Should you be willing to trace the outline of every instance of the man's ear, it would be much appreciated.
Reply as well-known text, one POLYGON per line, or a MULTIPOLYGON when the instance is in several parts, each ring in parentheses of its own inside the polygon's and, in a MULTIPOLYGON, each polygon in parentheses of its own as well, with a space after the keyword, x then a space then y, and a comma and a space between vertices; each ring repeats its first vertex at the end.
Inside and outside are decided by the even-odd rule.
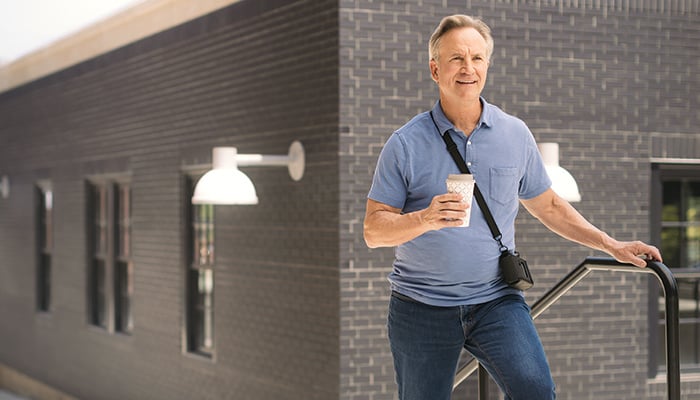
POLYGON ((429 66, 431 74, 431 77, 437 84, 438 80, 438 67, 436 62, 434 59, 429 61, 429 66))

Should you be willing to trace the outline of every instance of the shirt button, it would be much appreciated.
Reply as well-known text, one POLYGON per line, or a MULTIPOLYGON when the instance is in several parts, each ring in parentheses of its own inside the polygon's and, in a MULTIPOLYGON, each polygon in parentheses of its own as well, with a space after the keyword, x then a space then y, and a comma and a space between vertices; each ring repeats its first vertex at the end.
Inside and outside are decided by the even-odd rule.
POLYGON ((473 143, 470 141, 468 141, 467 144, 470 145, 473 143))
POLYGON ((473 164, 471 162, 467 162, 467 166, 471 166, 473 164))

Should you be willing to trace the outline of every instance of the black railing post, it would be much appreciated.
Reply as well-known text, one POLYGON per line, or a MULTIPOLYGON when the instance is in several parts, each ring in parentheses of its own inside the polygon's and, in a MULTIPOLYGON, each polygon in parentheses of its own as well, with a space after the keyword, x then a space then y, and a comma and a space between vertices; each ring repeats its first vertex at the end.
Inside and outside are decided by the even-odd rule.
POLYGON ((681 396, 680 374, 680 356, 679 297, 677 283, 671 271, 663 264, 656 262, 649 262, 647 268, 652 269, 655 273, 661 283, 664 291, 665 301, 666 339, 666 350, 667 382, 668 395, 670 400, 680 400, 681 396))
POLYGON ((489 400, 489 375, 483 365, 479 364, 478 371, 478 400, 489 400))
POLYGON ((604 270, 654 274, 660 283, 663 289, 665 301, 666 348, 667 386, 668 400, 680 400, 681 396, 680 369, 680 358, 679 297, 676 279, 670 269, 662 263, 654 261, 648 261, 646 269, 620 263, 610 258, 603 258, 589 257, 583 262, 590 270, 604 270))

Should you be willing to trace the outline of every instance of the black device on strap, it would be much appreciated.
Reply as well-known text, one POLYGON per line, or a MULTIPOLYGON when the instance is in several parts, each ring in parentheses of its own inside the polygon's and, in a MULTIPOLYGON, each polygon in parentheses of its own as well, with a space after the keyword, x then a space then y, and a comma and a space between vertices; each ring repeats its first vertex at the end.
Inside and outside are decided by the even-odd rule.
MULTIPOLYGON (((499 259, 499 265, 505 282, 512 287, 523 291, 531 288, 534 284, 526 261, 514 250, 510 250, 502 243, 502 235, 488 206, 476 182, 474 188, 474 195, 485 219, 494 238, 500 247, 501 255, 499 259)), ((461 172, 465 174, 471 174, 464 159, 459 152, 456 144, 452 138, 448 130, 442 135, 431 110, 430 116, 438 132, 442 137, 446 145, 448 151, 454 160, 461 172)))

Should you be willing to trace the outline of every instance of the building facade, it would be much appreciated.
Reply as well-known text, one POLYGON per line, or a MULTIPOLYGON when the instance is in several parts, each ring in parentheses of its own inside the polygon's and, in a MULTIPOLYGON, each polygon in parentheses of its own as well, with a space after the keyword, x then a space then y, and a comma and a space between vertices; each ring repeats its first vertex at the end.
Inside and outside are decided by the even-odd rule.
MULTIPOLYGON (((619 239, 649 241, 663 248, 666 264, 683 274, 700 261, 700 106, 700 22, 698 1, 497 1, 245 0, 54 72, 6 89, 0 96, 0 175, 8 177, 10 191, 0 198, 0 364, 79 399, 394 399, 396 395, 385 324, 392 249, 367 249, 361 236, 365 202, 378 152, 392 131, 435 103, 438 93, 428 73, 427 40, 442 16, 457 12, 481 16, 494 30, 495 50, 484 95, 490 102, 525 120, 539 142, 559 142, 561 164, 576 177, 583 199, 576 207, 592 222, 619 239), (304 143, 307 167, 302 181, 294 182, 283 169, 246 167, 261 200, 257 206, 192 206, 192 190, 216 146, 236 146, 241 153, 284 154, 294 139, 304 143)), ((666 392, 657 288, 642 274, 593 273, 537 320, 561 399, 664 399, 666 392)), ((528 257, 537 285, 525 295, 531 303, 589 255, 600 255, 558 238, 523 211, 516 225, 519 250, 528 257)), ((700 396, 700 303, 695 277, 682 278, 683 399, 700 396)), ((469 379, 453 398, 474 398, 474 378, 469 379)))

